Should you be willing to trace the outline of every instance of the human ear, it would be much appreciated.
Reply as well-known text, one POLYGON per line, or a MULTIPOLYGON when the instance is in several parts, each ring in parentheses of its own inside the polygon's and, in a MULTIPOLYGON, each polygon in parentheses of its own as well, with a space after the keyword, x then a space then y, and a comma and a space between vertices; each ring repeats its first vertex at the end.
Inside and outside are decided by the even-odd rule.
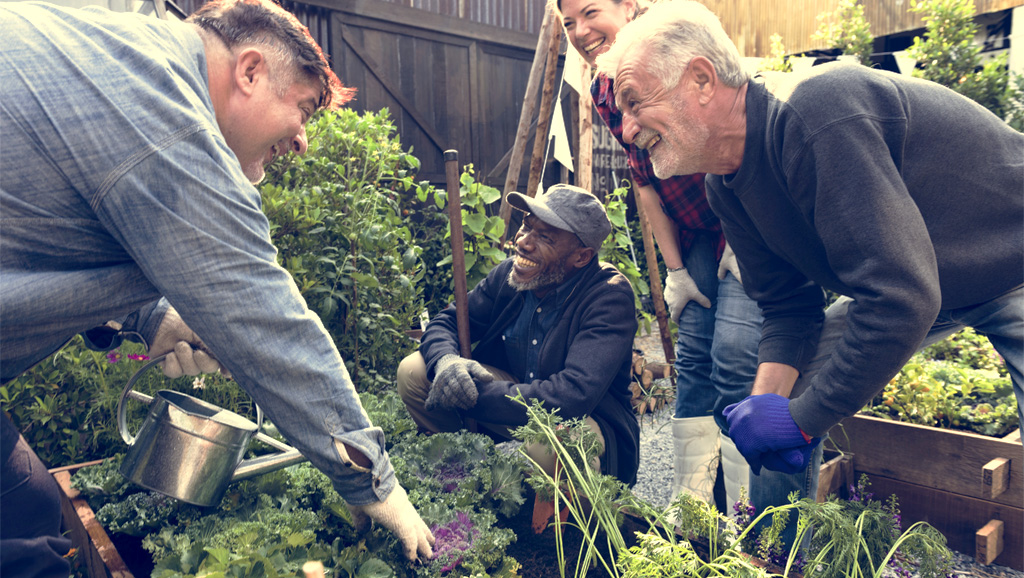
POLYGON ((688 68, 692 85, 696 90, 701 104, 706 104, 712 97, 717 86, 717 75, 713 65, 706 57, 698 56, 693 58, 690 63, 688 68))
POLYGON ((581 268, 587 265, 596 255, 596 251, 590 247, 586 246, 576 249, 576 256, 573 264, 575 268, 581 268))
POLYGON ((636 0, 623 0, 622 4, 624 9, 630 20, 635 20, 639 15, 639 9, 636 0))
POLYGON ((236 86, 247 96, 251 96, 255 89, 255 86, 260 77, 266 73, 266 60, 260 51, 254 48, 246 48, 239 53, 235 63, 234 77, 236 86))

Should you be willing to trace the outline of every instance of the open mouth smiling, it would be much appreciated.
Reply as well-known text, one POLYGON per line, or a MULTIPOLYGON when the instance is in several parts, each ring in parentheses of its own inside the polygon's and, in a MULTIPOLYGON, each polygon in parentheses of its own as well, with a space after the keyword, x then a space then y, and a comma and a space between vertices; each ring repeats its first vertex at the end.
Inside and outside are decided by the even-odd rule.
POLYGON ((654 133, 646 142, 640 145, 640 148, 650 151, 658 144, 660 143, 661 139, 660 135, 654 133))
POLYGON ((520 255, 516 255, 514 259, 514 264, 517 268, 522 269, 531 269, 537 267, 539 264, 520 255))
POLYGON ((604 45, 605 40, 603 38, 598 40, 597 40, 588 45, 584 47, 584 51, 588 54, 591 54, 597 49, 604 45))

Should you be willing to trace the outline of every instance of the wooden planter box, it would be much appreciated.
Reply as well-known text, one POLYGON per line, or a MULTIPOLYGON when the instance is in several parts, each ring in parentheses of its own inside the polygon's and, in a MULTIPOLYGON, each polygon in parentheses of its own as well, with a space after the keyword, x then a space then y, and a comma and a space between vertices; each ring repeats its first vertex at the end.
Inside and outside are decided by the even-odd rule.
POLYGON ((52 469, 50 471, 63 489, 62 502, 63 525, 62 530, 72 539, 72 547, 78 551, 80 560, 90 578, 134 578, 106 532, 96 519, 92 509, 84 498, 79 497, 79 492, 71 487, 70 482, 71 474, 78 469, 103 462, 99 461, 52 469))
POLYGON ((893 493, 898 497, 904 530, 917 521, 927 522, 945 535, 950 548, 962 552, 974 552, 980 564, 994 563, 1024 571, 1024 448, 1021 444, 1019 429, 1005 438, 994 438, 973 433, 929 427, 864 416, 855 416, 845 420, 830 432, 831 440, 845 452, 853 453, 854 476, 867 473, 876 499, 884 499, 893 493))
POLYGON ((849 498, 849 487, 857 481, 854 475, 854 456, 848 453, 843 454, 826 450, 819 472, 819 482, 816 499, 819 504, 825 502, 830 495, 834 495, 841 499, 849 498))

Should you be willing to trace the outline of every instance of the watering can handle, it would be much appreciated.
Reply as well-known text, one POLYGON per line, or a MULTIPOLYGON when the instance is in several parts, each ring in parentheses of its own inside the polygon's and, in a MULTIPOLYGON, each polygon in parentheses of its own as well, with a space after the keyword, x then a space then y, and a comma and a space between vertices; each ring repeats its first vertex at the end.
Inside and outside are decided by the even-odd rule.
MULTIPOLYGON (((119 433, 127 445, 131 446, 135 440, 135 436, 129 433, 126 421, 126 402, 129 397, 149 405, 152 401, 152 397, 142 393, 134 391, 133 387, 136 382, 147 370, 163 361, 167 354, 165 354, 152 359, 140 368, 127 382, 120 396, 117 409, 117 418, 119 433)), ((290 447, 262 433, 257 433, 256 438, 273 447, 280 450, 291 449, 290 447)), ((256 404, 257 416, 257 431, 262 427, 263 419, 262 409, 256 404)))

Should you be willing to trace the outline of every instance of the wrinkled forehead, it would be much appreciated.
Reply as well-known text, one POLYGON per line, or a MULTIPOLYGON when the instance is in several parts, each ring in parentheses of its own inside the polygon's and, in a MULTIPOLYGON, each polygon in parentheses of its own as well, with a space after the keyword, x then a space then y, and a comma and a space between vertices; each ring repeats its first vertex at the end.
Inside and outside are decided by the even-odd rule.
POLYGON ((617 107, 623 111, 628 111, 631 104, 642 104, 657 101, 665 97, 670 91, 661 80, 647 65, 643 58, 624 58, 621 63, 614 84, 614 96, 617 107))
POLYGON ((576 235, 571 231, 565 230, 544 221, 537 215, 533 213, 527 213, 524 217, 523 224, 533 229, 551 235, 556 235, 562 233, 568 235, 576 235))
POLYGON ((630 101, 642 100, 643 92, 649 87, 645 87, 643 70, 640 63, 636 60, 628 57, 621 61, 615 80, 614 87, 614 96, 616 104, 620 110, 627 110, 624 104, 630 101))

